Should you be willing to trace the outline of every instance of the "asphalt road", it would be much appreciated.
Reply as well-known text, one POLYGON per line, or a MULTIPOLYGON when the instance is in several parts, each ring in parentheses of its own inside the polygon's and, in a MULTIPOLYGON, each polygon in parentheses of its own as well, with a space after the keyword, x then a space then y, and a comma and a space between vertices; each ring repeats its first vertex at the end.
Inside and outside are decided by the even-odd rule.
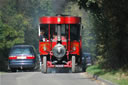
POLYGON ((40 72, 17 72, 15 73, 5 73, 0 75, 0 85, 105 85, 101 83, 98 83, 97 81, 87 77, 88 76, 84 73, 49 73, 45 74, 40 72))

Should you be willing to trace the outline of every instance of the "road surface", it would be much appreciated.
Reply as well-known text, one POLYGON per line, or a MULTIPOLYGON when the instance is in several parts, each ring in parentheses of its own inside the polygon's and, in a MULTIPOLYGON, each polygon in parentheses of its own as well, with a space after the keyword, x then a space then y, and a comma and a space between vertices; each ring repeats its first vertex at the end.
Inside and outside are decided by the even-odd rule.
POLYGON ((40 72, 17 72, 15 73, 5 73, 0 75, 0 85, 105 85, 100 83, 99 83, 95 80, 88 78, 86 74, 85 76, 85 73, 52 73, 44 74, 40 72))

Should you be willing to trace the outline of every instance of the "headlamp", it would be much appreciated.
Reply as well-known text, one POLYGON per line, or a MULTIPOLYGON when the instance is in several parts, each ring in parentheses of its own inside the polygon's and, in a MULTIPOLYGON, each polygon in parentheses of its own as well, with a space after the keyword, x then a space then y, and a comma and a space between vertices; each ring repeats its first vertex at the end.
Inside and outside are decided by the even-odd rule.
POLYGON ((76 47, 71 48, 73 49, 74 52, 76 49, 76 47))
POLYGON ((43 49, 45 52, 47 48, 44 46, 43 49))

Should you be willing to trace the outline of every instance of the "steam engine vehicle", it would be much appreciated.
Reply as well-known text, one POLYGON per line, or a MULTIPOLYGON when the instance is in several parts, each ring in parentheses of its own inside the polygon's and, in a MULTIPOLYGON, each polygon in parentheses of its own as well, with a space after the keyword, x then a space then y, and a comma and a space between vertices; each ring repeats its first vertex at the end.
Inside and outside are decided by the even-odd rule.
POLYGON ((46 73, 48 68, 54 68, 58 67, 71 68, 73 73, 74 71, 75 73, 75 69, 76 65, 81 65, 82 44, 81 39, 81 31, 80 33, 81 27, 81 18, 76 16, 70 16, 59 15, 55 16, 46 16, 40 17, 39 22, 40 22, 38 30, 39 30, 39 38, 40 36, 39 43, 39 51, 41 59, 43 64, 42 65, 42 72, 46 73))

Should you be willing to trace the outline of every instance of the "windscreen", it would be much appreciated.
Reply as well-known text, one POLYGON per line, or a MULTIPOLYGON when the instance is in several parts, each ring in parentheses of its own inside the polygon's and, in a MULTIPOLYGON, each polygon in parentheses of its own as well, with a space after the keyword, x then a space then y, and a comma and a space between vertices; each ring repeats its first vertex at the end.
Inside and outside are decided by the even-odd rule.
MULTIPOLYGON (((57 36, 57 26, 59 25, 55 24, 51 24, 50 26, 50 30, 51 38, 54 38, 54 36, 57 36)), ((68 25, 62 24, 60 25, 61 31, 61 36, 64 36, 66 38, 68 35, 67 36, 68 32, 68 25)))
POLYGON ((32 56, 32 49, 30 48, 24 47, 18 48, 20 47, 15 47, 17 48, 13 48, 11 51, 11 54, 31 54, 32 56))
POLYGON ((76 41, 80 40, 80 24, 71 24, 70 27, 70 35, 71 41, 76 40, 78 40, 76 41))
POLYGON ((41 36, 43 32, 43 37, 48 39, 48 24, 40 24, 40 34, 41 36))

